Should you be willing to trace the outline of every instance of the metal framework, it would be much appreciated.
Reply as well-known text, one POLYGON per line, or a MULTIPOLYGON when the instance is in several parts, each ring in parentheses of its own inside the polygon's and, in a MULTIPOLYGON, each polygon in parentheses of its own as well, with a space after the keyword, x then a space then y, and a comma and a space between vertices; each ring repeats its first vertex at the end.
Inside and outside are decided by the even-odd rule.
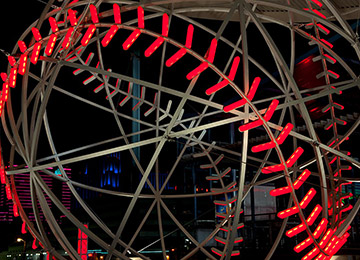
POLYGON ((285 179, 286 185, 271 192, 272 197, 289 194, 288 208, 277 214, 283 221, 277 237, 266 258, 270 259, 284 236, 292 237, 303 231, 309 237, 293 248, 305 259, 328 259, 340 249, 349 236, 348 229, 360 206, 359 200, 353 207, 343 203, 348 197, 342 190, 345 184, 359 179, 347 177, 346 171, 352 167, 359 173, 360 162, 342 150, 347 140, 358 128, 360 117, 347 116, 340 111, 348 104, 340 105, 344 95, 359 97, 359 67, 342 58, 342 49, 346 48, 356 62, 360 60, 359 38, 333 2, 328 0, 278 1, 237 0, 233 1, 188 1, 188 5, 175 0, 165 1, 75 1, 65 0, 61 2, 50 0, 39 18, 22 35, 9 57, 8 73, 1 75, 4 81, 1 99, 2 130, 11 145, 9 150, 2 149, 2 181, 19 214, 33 236, 55 259, 65 259, 55 251, 60 246, 74 259, 81 259, 74 246, 63 232, 47 202, 48 197, 71 224, 108 252, 106 259, 114 257, 129 259, 130 255, 148 259, 134 244, 152 212, 156 214, 162 257, 166 260, 166 238, 172 230, 164 230, 164 215, 174 223, 178 229, 193 245, 182 259, 188 259, 200 254, 210 259, 228 259, 241 254, 242 203, 253 188, 285 179), (141 177, 131 193, 99 188, 67 178, 64 167, 92 160, 115 152, 129 153, 135 168, 134 175, 140 173, 141 177), (57 132, 51 125, 55 121, 52 103, 59 104, 52 96, 63 98, 65 103, 57 108, 67 113, 63 119, 74 116, 66 106, 79 103, 80 115, 89 112, 82 107, 90 107, 95 121, 103 116, 114 120, 96 136, 84 136, 85 145, 77 146, 73 139, 71 148, 59 151, 56 141, 63 140, 70 134, 57 132), (200 242, 168 205, 168 200, 182 200, 204 197, 214 198, 214 204, 226 207, 226 214, 216 213, 213 231, 200 242), (121 214, 117 228, 113 230, 92 210, 78 193, 78 187, 116 197, 130 198, 121 214), (190 192, 172 194, 164 191, 167 183, 178 175, 187 154, 208 176, 197 176, 211 183, 211 190, 202 193, 190 192), (310 48, 316 48, 317 55, 311 62, 321 62, 321 71, 314 80, 324 79, 324 83, 310 89, 300 88, 294 76, 297 57, 310 48), (40 172, 48 174, 60 182, 66 182, 75 200, 80 204, 87 216, 76 216, 66 208, 41 178, 40 172), (152 75, 134 77, 115 63, 131 63, 127 51, 141 39, 145 39, 137 46, 151 63, 152 75), (30 180, 33 210, 37 223, 30 222, 17 196, 15 178, 16 174, 27 174, 30 180), (322 111, 327 120, 324 126, 316 126, 306 102, 327 100, 322 111), (131 220, 139 200, 146 201, 148 207, 140 223, 134 227, 131 220), (208 21, 195 18, 208 16, 211 11, 225 16, 215 27, 208 21), (273 8, 287 14, 287 21, 261 12, 262 8, 273 8), (90 219, 105 235, 101 236, 83 225, 84 219, 90 219), (236 125, 240 129, 229 142, 234 145, 224 145, 227 133, 236 125), (266 133, 268 142, 254 146, 248 141, 266 133), (159 174, 163 164, 167 165, 167 178, 163 184, 159 184, 159 174), (286 231, 288 219, 295 215, 299 225, 286 231), (166 155, 174 141, 183 144, 170 156, 166 155), (137 147, 146 152, 148 159, 139 159, 134 152, 137 147), (329 39, 328 35, 337 34, 342 40, 339 47, 329 39), (78 78, 85 73, 88 78, 83 83, 86 87, 80 91, 78 78), (128 124, 139 124, 140 130, 134 133, 128 130, 128 124), (141 94, 137 95, 131 90, 135 84, 141 86, 141 94), (256 54, 265 50, 270 54, 263 59, 256 54), (214 238, 219 246, 209 249, 208 245, 214 238), (286 52, 279 47, 279 39, 288 46, 286 52), (148 178, 153 171, 157 181, 153 184, 148 178), (238 167, 226 167, 226 160, 233 162, 238 167), (225 177, 230 171, 235 177, 230 181, 225 177), (93 91, 88 88, 95 82, 99 83, 93 91), (40 213, 44 214, 47 223, 41 222, 40 213), (134 116, 133 110, 141 111, 141 116, 134 116), (149 186, 150 193, 144 191, 144 184, 149 186), (133 136, 141 136, 140 140, 134 142, 133 136), (138 101, 132 108, 130 99, 138 101), (51 240, 45 229, 51 229, 51 240), (62 171, 60 176, 55 174, 55 169, 62 171), (249 169, 257 171, 249 176, 249 169), (50 242, 54 236, 58 244, 50 242))

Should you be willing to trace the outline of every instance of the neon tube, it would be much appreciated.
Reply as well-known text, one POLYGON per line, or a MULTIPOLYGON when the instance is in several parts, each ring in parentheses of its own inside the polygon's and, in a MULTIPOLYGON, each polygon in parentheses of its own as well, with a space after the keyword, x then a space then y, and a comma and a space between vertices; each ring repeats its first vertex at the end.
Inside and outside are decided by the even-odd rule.
POLYGON ((8 60, 11 66, 14 66, 16 62, 15 58, 12 56, 8 56, 8 60))
POLYGON ((9 86, 13 88, 14 88, 16 84, 17 73, 17 69, 18 68, 14 67, 13 68, 12 67, 10 71, 9 82, 9 86))
POLYGON ((152 55, 162 44, 164 42, 164 38, 162 37, 158 37, 145 51, 145 56, 148 57, 152 55))
POLYGON ((121 24, 121 17, 120 8, 118 4, 113 4, 114 20, 116 24, 121 24))
POLYGON ((68 14, 71 26, 76 26, 77 24, 77 20, 76 15, 74 10, 70 9, 68 10, 68 14))
POLYGON ((313 243, 313 239, 310 237, 306 239, 294 247, 294 251, 298 253, 299 253, 307 247, 311 245, 313 243))
POLYGON ((270 191, 270 195, 273 196, 278 196, 286 194, 291 192, 291 188, 287 186, 284 187, 275 189, 274 189, 270 191))
POLYGON ((187 31, 186 41, 185 46, 186 48, 191 49, 193 36, 194 28, 192 24, 189 24, 187 31))
POLYGON ((24 53, 27 49, 26 45, 24 41, 18 41, 18 45, 21 52, 24 53))
POLYGON ((184 48, 182 48, 180 49, 165 62, 167 63, 165 63, 167 67, 170 67, 186 54, 186 49, 184 48))
POLYGON ((45 49, 45 53, 47 56, 51 56, 52 53, 54 49, 57 38, 57 35, 56 34, 52 34, 49 38, 49 40, 45 49))
POLYGON ((38 29, 34 27, 32 27, 31 30, 34 37, 36 41, 40 41, 42 38, 40 33, 38 29))
POLYGON ((39 42, 38 42, 34 44, 34 46, 31 57, 31 63, 36 64, 38 60, 40 52, 41 47, 41 43, 39 42))
POLYGON ((27 54, 23 54, 20 56, 19 65, 19 71, 18 73, 22 75, 24 75, 26 69, 27 61, 27 54))
POLYGON ((165 38, 166 37, 168 36, 169 26, 169 18, 167 14, 165 13, 163 14, 162 23, 162 34, 165 38))
POLYGON ((311 173, 309 170, 305 169, 302 173, 293 184, 293 185, 295 189, 299 189, 301 186, 306 180, 310 175, 311 173))
POLYGON ((277 214, 278 217, 282 219, 286 218, 287 217, 298 213, 299 211, 298 207, 294 206, 294 207, 281 211, 277 214))
POLYGON ((71 37, 74 31, 74 29, 75 28, 72 27, 68 28, 68 30, 65 36, 63 41, 62 46, 63 49, 67 49, 69 47, 70 43, 71 37))
POLYGON ((94 25, 90 25, 87 30, 84 36, 81 41, 82 46, 84 46, 85 47, 88 43, 93 35, 96 29, 96 26, 94 25))
POLYGON ((283 128, 283 129, 281 133, 279 135, 276 140, 277 140, 278 144, 281 145, 286 139, 293 128, 293 124, 289 123, 283 128))
POLYGON ((216 51, 217 45, 217 41, 215 37, 214 39, 212 39, 209 50, 208 54, 206 58, 210 63, 213 63, 216 51))
POLYGON ((193 70, 187 74, 186 78, 189 80, 190 80, 197 76, 207 69, 208 67, 208 63, 206 62, 201 63, 198 67, 197 67, 193 70))
POLYGON ((122 46, 124 50, 128 50, 138 37, 140 36, 141 32, 139 29, 137 29, 133 31, 130 35, 125 41, 122 46))
POLYGON ((101 42, 103 47, 109 46, 108 45, 109 43, 112 39, 118 30, 118 26, 116 25, 112 25, 108 32, 107 32, 105 36, 102 40, 101 42))
POLYGON ((49 17, 49 21, 51 28, 52 32, 54 33, 59 31, 59 30, 56 19, 52 17, 49 17))
POLYGON ((300 203, 300 207, 303 209, 305 209, 308 205, 315 195, 316 194, 316 190, 312 188, 311 188, 305 196, 300 203))
POLYGON ((142 7, 140 5, 137 9, 138 17, 138 27, 140 28, 144 28, 144 11, 142 7))
POLYGON ((91 17, 92 21, 94 24, 99 23, 98 13, 97 12, 97 8, 92 4, 90 5, 90 9, 91 17))
POLYGON ((324 218, 323 218, 315 230, 313 234, 313 235, 315 239, 318 239, 324 230, 325 230, 328 223, 328 220, 324 218))

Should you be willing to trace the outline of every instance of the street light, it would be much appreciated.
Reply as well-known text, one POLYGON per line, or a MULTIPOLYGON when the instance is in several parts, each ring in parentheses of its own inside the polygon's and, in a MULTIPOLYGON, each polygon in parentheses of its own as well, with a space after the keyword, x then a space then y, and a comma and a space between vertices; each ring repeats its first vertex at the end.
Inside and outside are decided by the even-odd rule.
POLYGON ((24 243, 23 252, 23 258, 25 258, 26 243, 26 241, 21 238, 17 238, 17 242, 23 242, 24 243))

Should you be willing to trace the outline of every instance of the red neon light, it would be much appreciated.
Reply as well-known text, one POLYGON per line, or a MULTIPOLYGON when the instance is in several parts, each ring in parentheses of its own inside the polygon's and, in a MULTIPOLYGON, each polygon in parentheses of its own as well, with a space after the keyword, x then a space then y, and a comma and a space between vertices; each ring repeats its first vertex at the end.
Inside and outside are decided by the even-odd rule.
POLYGON ((277 138, 278 139, 276 139, 279 145, 283 143, 288 136, 291 131, 293 128, 293 124, 289 123, 283 128, 283 130, 282 131, 277 138))
POLYGON ((8 56, 8 60, 11 66, 14 66, 16 62, 15 58, 12 56, 8 56))
MULTIPOLYGON (((304 150, 300 147, 299 146, 286 162, 287 167, 289 168, 293 166, 293 165, 299 157, 300 157, 304 150)), ((284 165, 280 164, 276 165, 264 167, 262 170, 262 173, 267 174, 284 170, 285 169, 284 165)))
POLYGON ((185 46, 186 48, 190 49, 192 45, 192 41, 193 37, 194 28, 192 24, 189 24, 187 31, 186 41, 185 46))
POLYGON ((328 73, 333 77, 336 79, 337 79, 341 76, 333 71, 329 70, 328 69, 328 73))
POLYGON ((313 225, 313 224, 315 221, 317 217, 318 217, 322 210, 322 207, 319 205, 317 205, 314 209, 310 215, 307 219, 306 221, 309 226, 313 225))
MULTIPOLYGON (((238 67, 240 61, 240 57, 238 56, 236 56, 233 61, 230 71, 228 78, 233 81, 235 77, 238 67)), ((260 79, 259 77, 259 81, 260 83, 260 79)), ((256 77, 255 79, 257 79, 256 77)))
POLYGON ((3 71, 0 75, 1 75, 1 79, 5 82, 7 79, 7 74, 4 72, 3 71))
POLYGON ((90 25, 87 30, 84 36, 81 41, 82 46, 84 46, 85 47, 88 43, 93 35, 96 29, 96 26, 94 25, 90 25))
POLYGON ((73 27, 69 27, 67 32, 62 43, 62 47, 63 49, 67 49, 69 47, 71 39, 71 37, 74 31, 74 28, 73 27))
POLYGON ((321 220, 321 221, 315 230, 313 234, 314 238, 317 239, 318 239, 324 230, 325 230, 328 223, 328 220, 324 218, 324 219, 321 220))
POLYGON ((327 231, 319 244, 320 247, 323 248, 325 247, 335 231, 329 228, 328 231, 327 231))
POLYGON ((298 159, 304 151, 301 147, 298 147, 295 151, 286 162, 287 166, 288 168, 289 166, 289 168, 293 166, 293 165, 298 159))
POLYGON ((52 32, 54 33, 59 31, 59 30, 56 19, 52 17, 49 17, 49 21, 51 28, 52 32))
POLYGON ((323 43, 331 48, 333 48, 333 44, 332 44, 326 40, 325 39, 321 39, 321 40, 323 43))
POLYGON ((284 187, 275 189, 274 189, 270 191, 270 195, 273 196, 278 196, 286 194, 291 192, 291 188, 287 186, 284 187))
POLYGON ((311 0, 311 1, 320 7, 322 7, 322 3, 320 1, 316 0, 311 0))
MULTIPOLYGON (((246 96, 249 100, 250 102, 253 99, 258 87, 261 80, 260 77, 256 77, 253 82, 251 86, 247 95, 246 96)), ((248 102, 244 99, 239 100, 223 108, 224 112, 228 112, 232 110, 236 109, 246 104, 248 102)))
POLYGON ((17 69, 18 68, 15 67, 11 68, 9 79, 9 86, 13 88, 14 88, 16 84, 17 73, 17 69))
POLYGON ((277 214, 278 217, 282 219, 286 218, 287 217, 298 213, 299 211, 298 207, 294 206, 294 207, 281 211, 277 214))
POLYGON ((5 102, 8 100, 9 88, 9 84, 6 82, 3 83, 2 94, 2 101, 5 102))
POLYGON ((57 35, 56 34, 52 34, 49 38, 49 40, 45 49, 45 53, 47 56, 51 56, 52 53, 54 49, 57 38, 57 35))
POLYGON ((279 101, 275 99, 276 100, 272 100, 272 101, 266 112, 264 116, 264 120, 267 121, 269 121, 273 115, 279 103, 279 101))
POLYGON ((167 63, 165 63, 167 67, 170 67, 171 66, 186 54, 186 49, 184 48, 182 48, 180 49, 165 62, 167 63))
POLYGON ((40 33, 38 29, 34 27, 32 27, 32 30, 31 28, 34 37, 36 41, 40 41, 42 38, 40 33))
POLYGON ((92 4, 90 5, 90 9, 91 17, 92 21, 94 24, 99 23, 98 13, 97 12, 97 8, 92 4))
POLYGON ((311 245, 313 243, 313 239, 310 237, 306 239, 294 247, 294 251, 298 253, 299 253, 307 247, 311 245))
POLYGON ((23 222, 22 224, 21 233, 23 234, 27 233, 26 228, 26 222, 23 222))
POLYGON ((123 44, 123 48, 124 50, 128 50, 138 37, 140 36, 141 32, 139 29, 137 29, 133 31, 130 35, 125 41, 123 44))
POLYGON ((138 17, 138 27, 140 28, 144 28, 144 11, 142 7, 140 5, 137 9, 138 17))
POLYGON ((19 65, 19 69, 18 73, 22 75, 24 75, 26 69, 27 61, 27 54, 22 54, 20 58, 19 65))
POLYGON ((101 43, 102 43, 103 47, 106 47, 109 43, 116 33, 118 29, 118 26, 116 25, 112 25, 108 32, 106 34, 101 43))
POLYGON ((117 4, 113 4, 114 20, 116 24, 121 24, 121 17, 120 8, 117 4))
POLYGON ((77 24, 77 20, 76 15, 74 10, 70 9, 68 10, 68 14, 71 26, 76 26, 77 24))
POLYGON ((239 131, 242 132, 258 127, 262 125, 263 125, 263 124, 262 120, 258 119, 259 120, 256 120, 252 122, 245 124, 239 127, 239 131))
POLYGON ((210 95, 214 93, 228 85, 229 82, 225 79, 211 87, 207 89, 205 93, 208 95, 210 95))
POLYGON ((27 49, 26 45, 24 41, 18 41, 18 45, 21 52, 24 53, 27 49))
POLYGON ((5 188, 6 190, 7 199, 10 200, 12 199, 12 196, 10 187, 7 183, 5 188))
POLYGON ((33 241, 32 245, 32 249, 37 249, 38 246, 36 244, 36 237, 33 241))
POLYGON ((14 217, 19 217, 19 214, 17 205, 14 203, 13 206, 13 211, 14 217))
POLYGON ((315 9, 312 9, 313 12, 319 16, 324 19, 326 19, 326 16, 319 11, 315 9))
POLYGON ((0 168, 0 176, 1 184, 5 184, 6 182, 6 175, 4 169, 0 168))
POLYGON ((162 23, 162 34, 165 38, 166 37, 168 36, 169 26, 169 18, 167 14, 165 13, 163 14, 162 23))
POLYGON ((321 31, 327 35, 330 33, 330 30, 326 28, 326 27, 319 23, 316 24, 320 31, 321 31))
POLYGON ((158 37, 145 51, 145 56, 148 57, 152 55, 162 44, 164 42, 164 38, 162 37, 158 37))
POLYGON ((310 260, 314 258, 320 251, 316 246, 314 249, 313 249, 300 260, 310 260))
POLYGON ((213 63, 214 59, 217 46, 217 41, 215 37, 211 42, 209 50, 207 57, 206 57, 209 62, 212 63, 213 63))
POLYGON ((311 188, 303 199, 300 203, 300 207, 303 209, 305 209, 308 205, 315 195, 316 194, 316 190, 312 188, 311 188))
POLYGON ((306 226, 304 224, 300 224, 295 227, 291 229, 286 232, 286 235, 290 238, 300 233, 305 230, 306 230, 306 226))
POLYGON ((32 53, 31 59, 31 63, 36 64, 38 60, 40 52, 41 47, 41 43, 39 42, 38 42, 34 44, 34 47, 32 53))
POLYGON ((201 63, 198 67, 197 67, 193 70, 187 74, 186 78, 189 80, 193 79, 195 77, 204 71, 208 68, 208 63, 206 62, 201 63))

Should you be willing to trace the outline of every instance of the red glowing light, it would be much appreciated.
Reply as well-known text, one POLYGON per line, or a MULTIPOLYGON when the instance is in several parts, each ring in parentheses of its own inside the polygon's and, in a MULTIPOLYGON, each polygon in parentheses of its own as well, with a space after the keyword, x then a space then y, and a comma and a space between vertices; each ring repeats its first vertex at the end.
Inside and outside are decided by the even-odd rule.
POLYGON ((208 63, 206 62, 201 63, 198 67, 197 67, 193 70, 187 74, 186 78, 189 80, 193 79, 195 77, 204 71, 208 68, 208 63))
POLYGON ((92 21, 94 24, 99 23, 99 20, 96 5, 95 7, 92 3, 90 6, 90 10, 91 16, 92 21))
POLYGON ((182 48, 180 49, 165 62, 167 63, 165 63, 167 67, 169 67, 173 65, 175 63, 182 57, 186 54, 186 49, 184 48, 182 48))
POLYGON ((63 49, 67 49, 69 46, 71 41, 71 37, 74 31, 74 28, 73 27, 69 27, 67 32, 62 43, 62 47, 63 49))
POLYGON ((273 196, 278 196, 286 194, 291 192, 291 188, 287 186, 284 187, 275 189, 274 189, 270 191, 270 195, 273 196))
POLYGON ((15 58, 12 56, 8 56, 8 60, 11 66, 14 66, 16 62, 15 58))
POLYGON ((333 71, 329 70, 328 70, 329 75, 336 79, 337 79, 341 76, 333 71))
POLYGON ((293 128, 293 124, 289 123, 283 128, 283 130, 282 131, 277 138, 278 139, 276 139, 279 145, 283 143, 288 136, 291 131, 293 128))
POLYGON ((300 207, 303 209, 305 209, 308 205, 315 195, 316 194, 316 190, 312 188, 311 188, 305 196, 300 203, 300 207))
POLYGON ((116 25, 112 25, 108 32, 106 34, 101 43, 102 43, 103 47, 106 47, 109 43, 116 33, 118 29, 118 26, 116 25))
POLYGON ((158 37, 145 51, 145 56, 148 57, 152 55, 153 53, 154 52, 161 46, 164 41, 164 38, 162 37, 158 37))
MULTIPOLYGON (((256 77, 253 82, 251 86, 247 95, 246 96, 249 100, 250 102, 253 99, 258 87, 261 80, 260 77, 256 77)), ((248 102, 244 99, 239 100, 223 108, 224 112, 228 112, 232 110, 236 109, 246 104, 248 102)))
POLYGON ((34 27, 32 27, 32 30, 31 28, 34 37, 36 41, 40 41, 42 38, 40 33, 38 29, 34 27))
POLYGON ((169 18, 167 14, 165 13, 163 14, 162 25, 162 34, 165 38, 166 37, 168 36, 169 26, 169 18))
POLYGON ((333 44, 332 44, 326 40, 325 39, 321 39, 322 42, 330 48, 333 48, 333 44))
MULTIPOLYGON (((6 182, 6 174, 4 170, 5 169, 0 168, 0 176, 1 184, 5 184, 6 182)), ((1 102, 3 102, 2 99, 1 102)))
POLYGON ((313 12, 319 16, 324 19, 326 19, 326 16, 319 11, 315 9, 312 9, 313 12))
POLYGON ((309 260, 314 258, 320 251, 316 246, 314 249, 313 249, 300 260, 309 260))
POLYGON ((52 17, 49 17, 49 21, 51 28, 52 32, 54 33, 59 31, 59 30, 56 19, 52 17))
POLYGON ((9 89, 9 84, 6 82, 3 83, 2 94, 2 99, 1 101, 5 103, 8 99, 9 89))
POLYGON ((138 27, 140 28, 144 28, 144 11, 142 7, 140 5, 137 9, 138 17, 138 27))
POLYGON ((205 93, 208 95, 210 95, 214 93, 228 85, 229 82, 225 79, 223 80, 211 87, 207 89, 205 93))
POLYGON ((271 149, 275 147, 276 147, 276 145, 273 141, 269 142, 255 146, 254 145, 251 149, 253 153, 254 151, 254 153, 263 151, 271 149))
POLYGON ((306 239, 294 247, 294 251, 298 253, 305 249, 305 248, 309 246, 313 243, 313 239, 310 237, 306 239))
POLYGON ((34 44, 34 46, 31 57, 31 63, 36 64, 38 60, 40 52, 41 47, 41 43, 39 42, 38 42, 34 44))
POLYGON ((94 25, 90 25, 87 30, 84 36, 81 41, 82 46, 84 46, 85 47, 88 43, 93 35, 96 29, 96 26, 94 25))
POLYGON ((22 224, 21 233, 23 234, 27 233, 26 228, 26 224, 24 221, 22 224))
POLYGON ((264 118, 265 121, 269 121, 273 115, 279 103, 279 101, 275 99, 271 101, 271 103, 266 112, 263 118, 264 118))
POLYGON ((9 185, 7 183, 5 187, 6 191, 6 195, 8 200, 11 200, 12 198, 11 190, 9 185))
POLYGON ((319 244, 321 248, 324 248, 327 244, 330 239, 335 231, 331 229, 328 229, 324 236, 320 242, 319 244))
POLYGON ((24 75, 26 69, 27 61, 27 54, 22 54, 20 58, 19 65, 19 69, 18 73, 22 75, 24 75))
POLYGON ((49 38, 49 40, 47 44, 45 49, 45 53, 47 56, 51 56, 52 53, 54 49, 57 38, 57 35, 56 34, 52 34, 49 38))
POLYGON ((286 232, 286 235, 290 238, 304 231, 305 229, 306 231, 306 226, 304 224, 300 224, 295 227, 291 229, 286 232))
POLYGON ((32 245, 32 249, 37 249, 38 246, 36 244, 36 237, 33 241, 32 245))
MULTIPOLYGON (((299 157, 300 157, 304 150, 300 147, 299 146, 286 162, 287 167, 289 168, 293 166, 293 165, 299 157)), ((262 173, 267 174, 284 170, 285 169, 284 165, 280 164, 276 165, 264 167, 262 170, 262 173)))
POLYGON ((321 31, 326 34, 326 35, 330 33, 330 30, 326 28, 326 27, 319 23, 316 24, 320 31, 321 31))
POLYGON ((75 11, 71 9, 68 10, 68 15, 70 22, 71 26, 76 26, 77 24, 77 20, 75 11))
POLYGON ((277 214, 278 217, 282 219, 286 218, 287 217, 298 213, 299 211, 298 207, 294 206, 294 207, 281 211, 277 214))
POLYGON ((259 118, 258 120, 256 120, 252 122, 245 124, 239 127, 239 131, 242 132, 258 127, 264 124, 263 123, 259 118))
POLYGON ((124 50, 128 50, 138 37, 140 36, 141 32, 139 29, 137 29, 133 31, 130 35, 125 41, 122 46, 124 50))
POLYGON ((17 205, 14 203, 13 206, 13 211, 14 217, 19 217, 19 214, 17 205))
POLYGON ((210 48, 208 54, 207 58, 206 56, 207 60, 211 63, 213 63, 215 55, 217 45, 217 41, 215 37, 211 42, 210 48))
POLYGON ((313 234, 314 238, 317 239, 318 239, 324 230, 325 230, 328 223, 328 220, 324 218, 324 219, 321 220, 321 221, 315 230, 313 234))
POLYGON ((119 5, 115 4, 113 4, 114 20, 116 24, 121 24, 121 16, 120 9, 119 5))
POLYGON ((309 226, 311 226, 315 221, 317 217, 318 217, 322 210, 322 207, 319 205, 317 205, 313 210, 310 215, 307 219, 306 221, 309 226))
POLYGON ((311 0, 311 1, 320 7, 322 7, 322 3, 320 1, 316 0, 311 0))
POLYGON ((13 88, 14 88, 16 84, 17 73, 17 69, 18 68, 15 67, 11 68, 9 79, 9 86, 13 88))
POLYGON ((193 36, 194 28, 192 24, 191 24, 188 26, 187 33, 185 47, 189 49, 191 49, 193 36))
POLYGON ((21 52, 24 53, 27 49, 26 45, 24 41, 18 41, 18 45, 21 52))

